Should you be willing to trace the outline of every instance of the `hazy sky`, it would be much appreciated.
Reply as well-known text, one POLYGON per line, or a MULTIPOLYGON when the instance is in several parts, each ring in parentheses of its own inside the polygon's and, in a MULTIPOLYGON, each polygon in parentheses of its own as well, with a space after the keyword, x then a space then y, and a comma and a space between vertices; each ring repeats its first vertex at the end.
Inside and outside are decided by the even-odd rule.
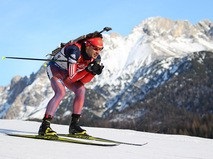
MULTIPOLYGON (((0 7, 0 57, 9 56, 43 58, 60 44, 60 42, 66 42, 81 35, 101 29, 106 26, 112 27, 112 31, 124 36, 128 35, 132 30, 133 28, 144 20, 150 17, 160 16, 174 20, 187 20, 194 24, 205 19, 213 20, 213 14, 212 10, 213 2, 212 0, 193 1, 185 0, 119 0, 106 0, 102 1, 98 0, 81 1, 65 0, 1 0, 0 7)), ((13 60, 5 59, 7 60, 0 60, 0 86, 5 86, 9 84, 11 80, 15 75, 28 76, 33 72, 37 72, 43 62, 37 61, 13 60)))

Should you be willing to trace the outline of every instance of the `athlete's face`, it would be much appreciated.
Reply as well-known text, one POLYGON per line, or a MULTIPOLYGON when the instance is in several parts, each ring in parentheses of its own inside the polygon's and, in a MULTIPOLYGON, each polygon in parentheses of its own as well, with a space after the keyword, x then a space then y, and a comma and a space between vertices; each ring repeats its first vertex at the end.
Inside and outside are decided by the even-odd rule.
POLYGON ((103 48, 104 47, 101 47, 95 46, 91 44, 86 47, 86 53, 89 55, 87 56, 94 58, 92 59, 96 59, 103 48))

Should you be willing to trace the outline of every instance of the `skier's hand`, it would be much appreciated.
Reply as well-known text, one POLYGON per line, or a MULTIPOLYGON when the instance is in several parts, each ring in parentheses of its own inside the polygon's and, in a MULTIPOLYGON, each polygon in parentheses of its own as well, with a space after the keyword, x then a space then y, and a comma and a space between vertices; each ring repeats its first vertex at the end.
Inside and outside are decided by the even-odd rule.
POLYGON ((86 72, 87 71, 93 74, 94 75, 100 75, 101 74, 104 67, 102 63, 101 65, 95 61, 91 62, 86 68, 86 72))

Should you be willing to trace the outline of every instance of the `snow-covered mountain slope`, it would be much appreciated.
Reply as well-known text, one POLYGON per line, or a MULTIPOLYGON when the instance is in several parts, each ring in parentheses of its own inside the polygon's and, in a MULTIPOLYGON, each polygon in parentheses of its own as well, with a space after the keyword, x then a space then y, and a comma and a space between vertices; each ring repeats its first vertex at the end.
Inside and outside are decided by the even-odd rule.
MULTIPOLYGON (((140 159, 138 158, 154 159, 211 159, 213 155, 212 146, 213 148, 213 141, 210 139, 205 139, 196 137, 192 137, 180 135, 163 135, 151 133, 140 132, 129 130, 109 129, 86 127, 89 133, 93 135, 110 139, 128 142, 141 143, 148 142, 148 144, 142 147, 138 146, 121 145, 113 147, 103 147, 83 145, 67 143, 62 143, 42 140, 26 139, 7 136, 3 133, 18 133, 22 132, 29 133, 36 133, 40 123, 36 122, 25 121, 15 120, 0 120, 0 144, 1 142, 0 157, 2 159, 33 159, 44 158, 59 159, 76 158, 80 159, 101 157, 102 159, 106 159, 110 158, 115 159, 140 159)), ((64 133, 68 131, 68 126, 60 125, 53 124, 52 127, 60 133, 64 133)))
MULTIPOLYGON (((159 115, 163 116, 158 110, 157 114, 152 113, 154 109, 161 107, 165 111, 163 106, 167 106, 171 109, 177 111, 181 108, 188 110, 202 110, 200 116, 213 112, 212 102, 211 98, 213 84, 211 79, 213 67, 211 63, 213 47, 213 23, 208 20, 201 21, 197 24, 193 25, 186 21, 174 21, 166 18, 158 17, 152 17, 141 22, 138 26, 134 27, 131 33, 127 36, 123 37, 116 33, 104 34, 104 39, 105 47, 101 54, 103 63, 105 67, 103 73, 95 78, 91 83, 86 85, 87 88, 84 111, 82 116, 84 125, 95 124, 99 126, 113 126, 105 122, 131 121, 130 125, 134 127, 134 129, 141 130, 144 124, 140 124, 147 116, 157 116, 153 123, 163 124, 159 115), (156 108, 151 109, 150 105, 156 108), (158 101, 153 100, 158 99, 158 101)), ((11 81, 11 85, 4 87, 0 87, 0 118, 15 119, 42 119, 48 100, 52 97, 53 92, 45 72, 45 68, 43 65, 38 72, 28 77, 14 77, 11 81)), ((68 91, 66 97, 62 102, 56 113, 55 119, 58 122, 67 124, 72 110, 73 93, 68 91)), ((123 125, 119 123, 117 126, 123 125)))

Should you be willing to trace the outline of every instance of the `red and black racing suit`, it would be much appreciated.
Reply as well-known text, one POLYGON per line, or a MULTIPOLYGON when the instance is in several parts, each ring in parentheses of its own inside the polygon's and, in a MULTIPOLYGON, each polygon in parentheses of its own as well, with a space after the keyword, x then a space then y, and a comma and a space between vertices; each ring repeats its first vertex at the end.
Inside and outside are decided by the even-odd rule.
POLYGON ((47 73, 49 78, 51 82, 51 85, 55 93, 53 97, 48 103, 47 108, 45 114, 45 116, 49 116, 49 115, 53 117, 61 101, 64 97, 66 93, 66 87, 70 90, 74 92, 75 96, 73 104, 73 114, 81 114, 84 102, 85 96, 85 88, 84 84, 85 84, 91 81, 95 75, 85 70, 85 69, 88 65, 90 63, 95 60, 96 60, 100 61, 101 59, 100 55, 95 59, 89 57, 85 51, 85 46, 81 46, 80 44, 76 43, 75 44, 69 45, 64 47, 60 52, 55 55, 54 60, 56 60, 57 61, 52 61, 48 64, 47 69, 47 73), (60 62, 56 59, 60 60, 61 59, 65 59, 70 62, 60 62))

